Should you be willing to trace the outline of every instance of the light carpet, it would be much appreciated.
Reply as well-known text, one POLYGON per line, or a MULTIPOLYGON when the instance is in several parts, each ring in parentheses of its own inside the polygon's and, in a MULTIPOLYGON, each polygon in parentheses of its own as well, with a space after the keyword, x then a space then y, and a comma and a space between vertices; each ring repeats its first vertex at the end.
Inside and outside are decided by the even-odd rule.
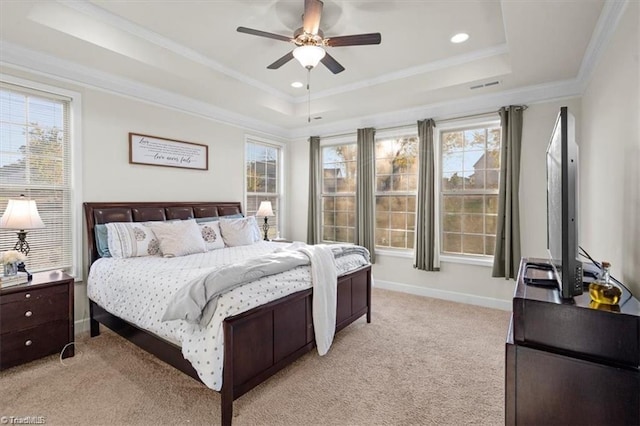
MULTIPOLYGON (((234 425, 458 425, 465 424, 504 425, 504 347, 509 318, 508 312, 389 291, 373 289, 373 321, 370 325, 362 318, 338 333, 328 354, 322 357, 314 350, 234 402, 234 425)), ((61 361, 56 355, 0 372, 0 416, 41 416, 47 425, 95 425, 220 424, 220 398, 218 393, 176 370, 103 328, 101 337, 81 339, 77 345, 77 356, 61 361)))

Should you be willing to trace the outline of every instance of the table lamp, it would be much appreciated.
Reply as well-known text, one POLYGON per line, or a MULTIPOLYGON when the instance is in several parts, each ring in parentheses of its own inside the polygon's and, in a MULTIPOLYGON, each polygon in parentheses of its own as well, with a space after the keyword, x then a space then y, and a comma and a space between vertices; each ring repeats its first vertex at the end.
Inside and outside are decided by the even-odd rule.
POLYGON ((4 229, 17 230, 18 240, 13 249, 28 255, 30 248, 26 240, 27 230, 44 228, 45 226, 39 215, 35 201, 27 199, 23 194, 19 199, 9 199, 6 209, 0 220, 0 228, 4 229))
POLYGON ((264 230, 264 240, 268 242, 268 229, 269 231, 268 217, 271 217, 275 216, 273 212, 272 205, 270 201, 262 201, 256 214, 257 217, 264 217, 263 232, 264 230))

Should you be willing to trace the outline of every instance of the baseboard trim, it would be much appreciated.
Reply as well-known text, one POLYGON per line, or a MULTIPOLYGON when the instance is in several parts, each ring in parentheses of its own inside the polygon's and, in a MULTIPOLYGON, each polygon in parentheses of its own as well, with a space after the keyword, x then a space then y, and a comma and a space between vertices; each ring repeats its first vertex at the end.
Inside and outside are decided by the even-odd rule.
POLYGON ((74 323, 74 333, 76 336, 79 334, 87 332, 90 330, 90 322, 89 318, 83 318, 85 319, 75 320, 74 323))
POLYGON ((422 296, 430 297, 440 299, 462 303, 503 310, 508 311, 512 311, 512 302, 498 299, 462 293, 447 291, 401 283, 375 279, 375 287, 377 288, 395 291, 422 296))

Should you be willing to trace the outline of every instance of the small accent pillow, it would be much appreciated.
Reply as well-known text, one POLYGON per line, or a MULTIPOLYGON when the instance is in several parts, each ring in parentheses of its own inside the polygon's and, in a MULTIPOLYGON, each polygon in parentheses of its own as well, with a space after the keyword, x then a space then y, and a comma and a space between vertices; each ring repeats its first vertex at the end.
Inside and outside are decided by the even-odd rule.
POLYGON ((97 224, 94 228, 95 237, 96 241, 96 246, 98 254, 101 258, 112 257, 109 251, 108 242, 108 232, 106 224, 97 224))
POLYGON ((199 227, 195 220, 191 219, 173 222, 160 222, 148 223, 148 225, 154 232, 159 242, 160 250, 164 257, 175 257, 198 253, 202 253, 206 251, 205 242, 203 238, 199 227))
POLYGON ((202 237, 205 243, 206 250, 208 251, 221 248, 224 248, 225 244, 221 234, 219 220, 214 220, 216 221, 202 222, 198 224, 200 229, 202 237))
POLYGON ((221 218, 219 222, 222 236, 226 245, 230 247, 253 244, 257 241, 256 237, 259 236, 259 230, 254 215, 239 219, 229 219, 221 218))
POLYGON ((108 250, 112 257, 119 258, 124 258, 146 256, 151 256, 160 254, 158 241, 153 231, 145 223, 131 222, 113 222, 106 225, 108 236, 108 250))

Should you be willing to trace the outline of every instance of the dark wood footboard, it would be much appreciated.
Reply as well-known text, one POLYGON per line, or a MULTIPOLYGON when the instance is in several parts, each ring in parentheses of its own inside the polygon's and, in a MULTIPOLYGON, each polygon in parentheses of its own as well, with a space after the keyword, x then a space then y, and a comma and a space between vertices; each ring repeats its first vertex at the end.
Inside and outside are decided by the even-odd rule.
MULTIPOLYGON (((224 332, 225 352, 223 373, 222 398, 222 425, 230 425, 232 420, 232 405, 233 401, 306 353, 315 347, 315 341, 312 316, 312 290, 305 290, 224 320, 224 332)), ((338 279, 337 295, 336 332, 367 313, 367 322, 371 322, 371 285, 370 266, 366 266, 338 279)))
MULTIPOLYGON (((230 425, 233 417, 233 401, 270 377, 315 347, 312 313, 312 289, 307 289, 254 308, 248 311, 226 319, 223 324, 225 348, 223 370, 223 383, 221 391, 221 417, 223 425, 230 425)), ((180 348, 111 314, 90 299, 91 336, 99 335, 98 323, 102 324, 143 349, 195 379, 200 380, 191 364, 183 357, 180 348)), ((371 266, 366 266, 338 279, 336 332, 340 330, 366 314, 367 322, 371 322, 371 266)))

